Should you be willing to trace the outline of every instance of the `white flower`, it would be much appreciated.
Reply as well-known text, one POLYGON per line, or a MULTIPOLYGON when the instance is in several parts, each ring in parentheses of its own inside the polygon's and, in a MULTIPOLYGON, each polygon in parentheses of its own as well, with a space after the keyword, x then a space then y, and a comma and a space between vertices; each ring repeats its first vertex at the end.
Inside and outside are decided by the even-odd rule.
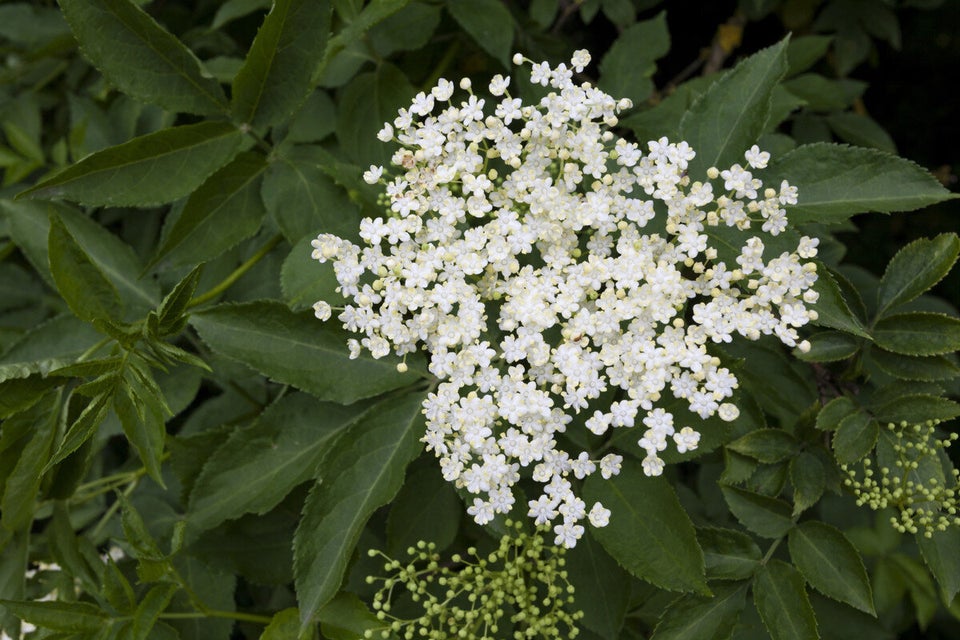
POLYGON ((591 54, 585 49, 574 51, 572 58, 572 65, 578 73, 582 72, 586 66, 591 62, 591 54))
POLYGON ((677 450, 680 453, 684 453, 696 449, 700 439, 701 435, 690 427, 684 427, 677 433, 673 435, 677 450))
POLYGON ((615 454, 608 454, 602 458, 600 464, 601 474, 604 479, 608 479, 619 474, 623 458, 619 455, 615 454))
POLYGON ((377 134, 377 138, 382 142, 389 142, 393 138, 394 132, 393 127, 389 123, 385 123, 383 127, 377 134))
POLYGON ((599 502, 597 502, 592 507, 588 515, 589 520, 592 525, 599 528, 607 526, 611 512, 599 502))
POLYGON ((496 74, 491 80, 489 87, 490 93, 494 96, 502 96, 507 90, 510 81, 510 77, 505 77, 500 74, 496 74))
POLYGON ((730 403, 722 403, 718 409, 718 414, 721 419, 728 422, 736 420, 740 414, 738 407, 730 403))
MULTIPOLYGON (((423 404, 426 448, 439 458, 442 476, 475 496, 468 512, 480 525, 511 509, 521 476, 541 484, 542 496, 527 502, 528 514, 538 525, 552 525, 557 543, 572 547, 583 533, 583 520, 602 527, 611 515, 601 504, 587 511, 572 482, 599 473, 607 480, 621 472, 623 457, 611 452, 595 463, 589 451, 566 452, 561 434, 576 427, 604 437, 610 430, 640 427, 643 474, 661 476, 666 465, 659 454, 672 446, 681 453, 697 449, 701 435, 688 426, 676 431, 673 414, 662 408, 672 397, 703 418, 736 419, 740 412, 731 400, 739 381, 712 353, 711 344, 772 335, 788 346, 805 346, 797 330, 816 317, 816 264, 802 261, 816 256, 817 239, 803 237, 795 251, 765 257, 764 242, 749 232, 754 222, 772 235, 784 231, 798 191, 784 180, 778 189, 768 188, 749 171, 767 166, 770 155, 754 146, 744 154, 748 167, 711 168, 702 176, 687 175, 696 151, 683 141, 653 140, 643 146, 617 137, 610 129, 630 100, 617 100, 593 86, 572 81, 591 62, 588 52, 578 50, 568 64, 533 63, 529 80, 552 89, 538 104, 526 104, 507 95, 508 77, 495 76, 488 87, 494 103, 472 93, 469 78, 458 83, 470 96, 453 105, 454 83, 442 78, 386 124, 377 137, 400 144, 387 169, 373 165, 363 176, 368 183, 384 183, 383 212, 360 222, 359 244, 324 233, 312 242, 313 259, 332 262, 344 303, 337 319, 356 336, 346 342, 352 359, 366 349, 374 358, 423 352, 436 382, 423 404), (727 226, 737 244, 736 262, 720 260, 707 226, 727 226), (652 233, 646 228, 660 211, 663 216, 652 233)), ((313 306, 318 319, 330 319, 333 307, 323 300, 313 306)), ((513 62, 529 64, 519 53, 513 62)))
POLYGON ((751 168, 758 169, 762 169, 766 167, 770 159, 770 153, 761 151, 758 145, 753 145, 744 155, 751 168))
POLYGON ((379 181, 381 177, 383 172, 383 168, 379 166, 375 165, 371 165, 368 170, 364 172, 362 177, 364 181, 368 184, 375 184, 379 181))
POLYGON ((315 315, 320 321, 325 321, 330 319, 332 312, 332 308, 326 301, 318 301, 313 306, 315 315))

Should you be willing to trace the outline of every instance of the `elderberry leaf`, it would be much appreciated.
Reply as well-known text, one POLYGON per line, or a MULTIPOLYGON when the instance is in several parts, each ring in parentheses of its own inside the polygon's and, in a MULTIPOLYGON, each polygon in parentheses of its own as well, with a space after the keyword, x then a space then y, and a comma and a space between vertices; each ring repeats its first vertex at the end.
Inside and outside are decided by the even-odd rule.
POLYGON ((189 498, 186 519, 190 538, 227 520, 237 518, 246 513, 263 514, 273 508, 296 486, 313 477, 319 461, 339 434, 364 416, 368 406, 362 403, 347 407, 322 402, 305 393, 293 393, 285 396, 266 409, 254 424, 233 431, 227 440, 212 452, 195 481, 189 498))
POLYGON ((870 584, 862 559, 856 549, 841 531, 825 523, 811 520, 802 523, 789 532, 788 543, 791 559, 808 583, 826 596, 848 604, 871 615, 876 615, 870 584))
POLYGON ((403 482, 405 468, 422 450, 423 416, 421 410, 424 393, 410 393, 385 400, 352 425, 325 455, 319 469, 319 479, 310 491, 294 539, 294 573, 303 630, 315 618, 318 612, 337 592, 364 525, 375 510, 393 499, 403 482))
POLYGON ((891 259, 881 280, 878 293, 877 316, 882 317, 887 316, 887 311, 911 301, 935 285, 950 271, 960 253, 960 239, 954 232, 940 235, 932 239, 921 238, 905 246, 891 259))
POLYGON ((252 236, 259 230, 265 211, 260 194, 261 178, 267 166, 265 157, 255 152, 243 152, 213 174, 191 194, 178 216, 169 218, 172 222, 163 235, 163 241, 148 265, 147 270, 160 263, 165 269, 188 265, 192 266, 212 260, 241 241, 252 236))
POLYGON ((693 526, 670 484, 663 477, 646 477, 638 461, 625 458, 620 474, 606 481, 595 475, 590 476, 584 484, 584 496, 588 504, 599 501, 613 513, 606 527, 592 529, 591 533, 617 562, 633 575, 663 588, 676 591, 693 591, 706 594, 710 592, 705 582, 703 553, 697 541, 693 526))
POLYGON ((294 313, 280 302, 263 301, 240 304, 223 304, 191 315, 190 321, 206 344, 217 353, 247 365, 274 380, 297 387, 325 400, 347 405, 413 383, 423 371, 421 358, 407 358, 410 371, 402 374, 397 372, 396 366, 400 360, 394 357, 375 359, 366 350, 355 359, 350 358, 346 346, 350 334, 331 323, 322 323, 309 313, 294 313))
POLYGON ((877 322, 873 331, 874 339, 879 346, 891 352, 907 355, 922 356, 940 355, 960 350, 960 319, 942 314, 926 312, 912 312, 885 317, 877 322))
POLYGON ((808 640, 819 637, 816 618, 805 589, 803 577, 794 567, 780 560, 772 559, 760 569, 757 575, 752 589, 756 606, 766 629, 773 640, 808 640))
POLYGON ((64 15, 79 43, 81 51, 108 80, 122 91, 147 104, 157 104, 169 110, 205 115, 221 114, 227 111, 226 98, 219 84, 204 70, 195 55, 177 39, 134 3, 127 0, 58 0, 64 15))
POLYGON ((208 176, 228 162, 235 155, 243 137, 239 129, 227 122, 205 121, 165 129, 138 137, 122 144, 99 151, 47 178, 17 196, 50 199, 61 198, 92 206, 151 206, 172 202, 194 191, 208 176))
POLYGON ((714 593, 712 597, 693 594, 685 594, 669 605, 660 618, 650 640, 683 640, 694 638, 701 640, 725 640, 731 636, 745 605, 745 598, 749 582, 736 582, 735 583, 715 585, 712 589, 714 593))
POLYGON ((274 125, 288 118, 304 101, 312 87, 312 78, 322 59, 329 38, 332 8, 329 0, 277 0, 264 20, 232 85, 232 111, 235 118, 256 128, 274 125))
MULTIPOLYGON (((771 97, 775 88, 787 71, 786 48, 789 39, 785 39, 748 57, 717 81, 692 104, 681 120, 679 135, 698 153, 689 166, 689 174, 696 176, 704 175, 709 167, 725 168, 743 161, 743 153, 753 145, 763 132, 770 113, 771 97)), ((781 172, 776 175, 793 176, 788 172, 781 172)))
POLYGON ((771 162, 765 175, 786 176, 800 194, 798 203, 788 209, 788 217, 793 224, 808 222, 838 223, 857 213, 910 211, 950 199, 954 197, 926 170, 910 161, 882 151, 827 143, 818 143, 802 146, 782 157, 771 162))

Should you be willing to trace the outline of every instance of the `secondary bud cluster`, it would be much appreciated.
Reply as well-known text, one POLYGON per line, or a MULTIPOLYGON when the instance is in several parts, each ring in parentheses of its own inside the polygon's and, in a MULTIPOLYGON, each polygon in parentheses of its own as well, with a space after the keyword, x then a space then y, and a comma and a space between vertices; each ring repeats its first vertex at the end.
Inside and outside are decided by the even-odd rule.
POLYGON ((847 465, 841 467, 848 477, 844 483, 852 489, 860 506, 866 505, 875 510, 891 507, 897 509, 898 515, 891 518, 891 525, 901 533, 922 534, 931 538, 934 531, 943 531, 951 525, 960 525, 958 506, 960 495, 960 470, 951 467, 946 474, 942 462, 942 452, 959 438, 955 432, 942 439, 936 436, 937 421, 929 421, 922 424, 910 425, 906 423, 886 425, 891 437, 889 461, 878 454, 879 468, 875 470, 871 457, 862 461, 863 478, 860 478, 856 470, 847 465))
MULTIPOLYGON (((488 86, 493 101, 475 95, 469 82, 460 82, 467 98, 454 99, 455 85, 442 78, 430 92, 420 93, 378 137, 401 145, 392 158, 393 175, 374 165, 363 177, 386 188, 385 214, 360 223, 361 246, 326 233, 314 240, 314 259, 332 262, 345 303, 337 318, 360 338, 348 342, 353 357, 366 348, 375 358, 424 350, 429 354, 429 370, 441 381, 425 402, 427 448, 438 455, 444 476, 475 496, 468 512, 482 525, 514 507, 514 486, 523 474, 542 484, 542 494, 528 502, 530 518, 553 525, 557 543, 572 547, 583 532, 582 520, 603 527, 611 514, 602 504, 587 505, 574 493, 572 481, 600 471, 606 478, 619 472, 621 457, 613 453, 596 460, 587 451, 568 451, 557 442, 577 412, 589 411, 586 427, 595 434, 637 426, 645 474, 660 475, 665 465, 659 454, 672 444, 681 452, 697 448, 701 434, 656 405, 666 393, 687 403, 693 414, 735 420, 739 412, 731 400, 738 378, 707 350, 709 344, 774 335, 787 345, 809 348, 796 331, 817 315, 806 305, 816 302, 814 258, 818 240, 805 237, 793 240, 795 249, 772 255, 765 244, 786 229, 786 207, 797 202, 797 189, 784 181, 769 189, 752 172, 766 167, 770 155, 755 146, 745 153, 745 164, 688 176, 695 151, 686 142, 650 141, 645 149, 609 131, 630 101, 615 99, 589 84, 575 84, 571 76, 590 62, 589 53, 579 50, 568 65, 532 64, 530 80, 551 90, 537 105, 526 105, 509 93, 510 77, 495 76, 488 86), (617 391, 613 401, 597 402, 607 389, 617 391)), ((315 308, 320 319, 331 317, 331 301, 319 301, 315 308)))
MULTIPOLYGON (((455 638, 488 639, 510 637, 520 640, 536 638, 575 638, 578 634, 576 623, 583 613, 568 611, 574 601, 574 588, 568 583, 563 556, 566 549, 547 545, 539 532, 531 534, 523 532, 521 524, 508 521, 509 532, 501 538, 497 549, 481 557, 472 546, 465 555, 455 554, 449 563, 442 563, 433 543, 421 542, 407 550, 409 561, 405 564, 371 549, 370 556, 379 555, 385 559, 386 577, 367 577, 367 583, 383 582, 372 603, 378 619, 386 623, 380 634, 384 639, 396 634, 406 639, 423 638, 443 640, 455 638), (419 611, 419 615, 407 619, 394 613, 399 610, 419 611)), ((370 629, 365 635, 369 638, 376 637, 376 631, 370 629)))

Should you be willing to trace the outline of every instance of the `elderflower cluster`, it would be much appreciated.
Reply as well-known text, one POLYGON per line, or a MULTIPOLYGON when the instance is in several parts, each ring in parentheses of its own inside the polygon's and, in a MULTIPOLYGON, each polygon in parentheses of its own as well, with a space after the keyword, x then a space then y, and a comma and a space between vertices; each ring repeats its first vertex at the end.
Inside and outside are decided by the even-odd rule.
POLYGON ((574 588, 567 580, 563 547, 548 546, 539 532, 524 533, 520 524, 507 520, 508 533, 501 537, 498 548, 481 557, 475 547, 468 548, 466 555, 454 554, 450 563, 442 563, 434 543, 419 542, 416 548, 407 548, 409 561, 405 564, 386 556, 381 552, 371 549, 368 555, 384 557, 386 576, 366 578, 368 584, 383 582, 372 603, 377 617, 386 625, 378 631, 372 628, 364 632, 366 638, 399 636, 406 639, 421 638, 444 640, 457 637, 464 638, 489 639, 505 637, 508 629, 513 629, 512 638, 519 639, 575 637, 580 633, 575 623, 584 615, 579 611, 567 611, 574 603, 574 588), (394 614, 394 603, 401 604, 395 609, 409 612, 416 609, 399 602, 408 597, 420 612, 416 617, 406 618, 394 614))
MULTIPOLYGON (((794 250, 771 255, 762 238, 780 235, 786 224, 786 206, 797 203, 797 189, 783 180, 778 189, 767 188, 751 171, 764 168, 770 156, 755 146, 745 153, 745 163, 691 178, 686 169, 696 153, 686 142, 650 141, 645 150, 610 131, 630 100, 616 100, 590 84, 575 84, 571 76, 590 62, 589 53, 579 50, 568 65, 532 64, 531 80, 551 90, 537 105, 526 105, 509 93, 510 77, 495 76, 489 86, 492 101, 474 95, 469 80, 460 81, 465 99, 454 98, 455 85, 443 78, 379 131, 380 140, 398 142, 391 176, 375 165, 364 176, 368 183, 385 185, 385 215, 360 222, 361 246, 327 233, 313 241, 315 260, 332 261, 341 294, 347 299, 337 318, 360 338, 348 341, 353 358, 366 348, 374 358, 427 351, 430 371, 440 382, 424 403, 427 449, 438 455, 444 477, 475 496, 468 511, 480 525, 514 507, 514 485, 525 475, 542 484, 542 493, 526 504, 537 525, 552 523, 557 543, 571 548, 584 532, 583 521, 603 527, 611 514, 600 502, 589 507, 574 493, 573 482, 599 471, 605 479, 619 472, 622 458, 614 453, 595 460, 587 451, 566 451, 558 442, 576 412, 587 411, 586 428, 598 435, 637 425, 644 473, 659 476, 665 465, 659 454, 672 444, 680 453, 697 448, 701 434, 655 404, 666 394, 686 402, 697 416, 735 420, 740 412, 730 401, 739 381, 708 349, 709 344, 774 335, 787 345, 808 349, 796 330, 814 318, 816 267, 817 240, 803 236, 794 250), (606 390, 617 391, 615 401, 603 407, 596 402, 606 390), (711 234, 723 235, 728 255, 711 245, 711 234)), ((328 319, 334 309, 327 300, 315 304, 317 318, 328 319)))
POLYGON ((863 478, 859 478, 856 470, 845 464, 841 468, 848 476, 844 483, 856 494, 858 507, 865 505, 874 510, 894 507, 899 514, 891 518, 891 524, 898 532, 916 534, 922 531, 925 537, 930 538, 934 531, 944 531, 951 525, 960 526, 960 470, 951 467, 947 478, 941 466, 941 453, 959 438, 956 431, 941 439, 936 436, 936 428, 940 421, 932 420, 921 424, 888 424, 887 428, 892 437, 892 453, 895 459, 879 461, 895 466, 880 466, 877 473, 869 456, 862 461, 863 478))

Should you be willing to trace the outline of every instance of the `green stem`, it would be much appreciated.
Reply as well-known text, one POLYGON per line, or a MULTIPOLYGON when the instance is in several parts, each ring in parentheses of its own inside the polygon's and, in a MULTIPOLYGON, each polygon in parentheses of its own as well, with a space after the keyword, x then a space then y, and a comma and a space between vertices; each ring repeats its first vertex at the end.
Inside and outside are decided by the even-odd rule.
POLYGON ((204 612, 184 613, 165 613, 158 616, 161 619, 195 619, 208 617, 229 619, 256 623, 265 625, 269 625, 272 621, 271 617, 240 612, 235 612, 216 610, 208 610, 204 612))
MULTIPOLYGON (((103 514, 90 534, 90 539, 97 540, 103 529, 116 512, 119 510, 121 504, 120 500, 115 500, 103 514)), ((139 484, 140 477, 131 481, 123 493, 124 497, 129 497, 139 484)))
POLYGON ((271 251, 275 247, 283 240, 283 236, 279 234, 272 238, 252 256, 237 268, 221 282, 206 292, 194 298, 188 303, 187 307, 192 308, 205 303, 215 298, 224 292, 271 251))
POLYGON ((771 558, 773 554, 784 538, 782 537, 775 540, 771 545, 762 559, 760 563, 765 565, 771 558))

